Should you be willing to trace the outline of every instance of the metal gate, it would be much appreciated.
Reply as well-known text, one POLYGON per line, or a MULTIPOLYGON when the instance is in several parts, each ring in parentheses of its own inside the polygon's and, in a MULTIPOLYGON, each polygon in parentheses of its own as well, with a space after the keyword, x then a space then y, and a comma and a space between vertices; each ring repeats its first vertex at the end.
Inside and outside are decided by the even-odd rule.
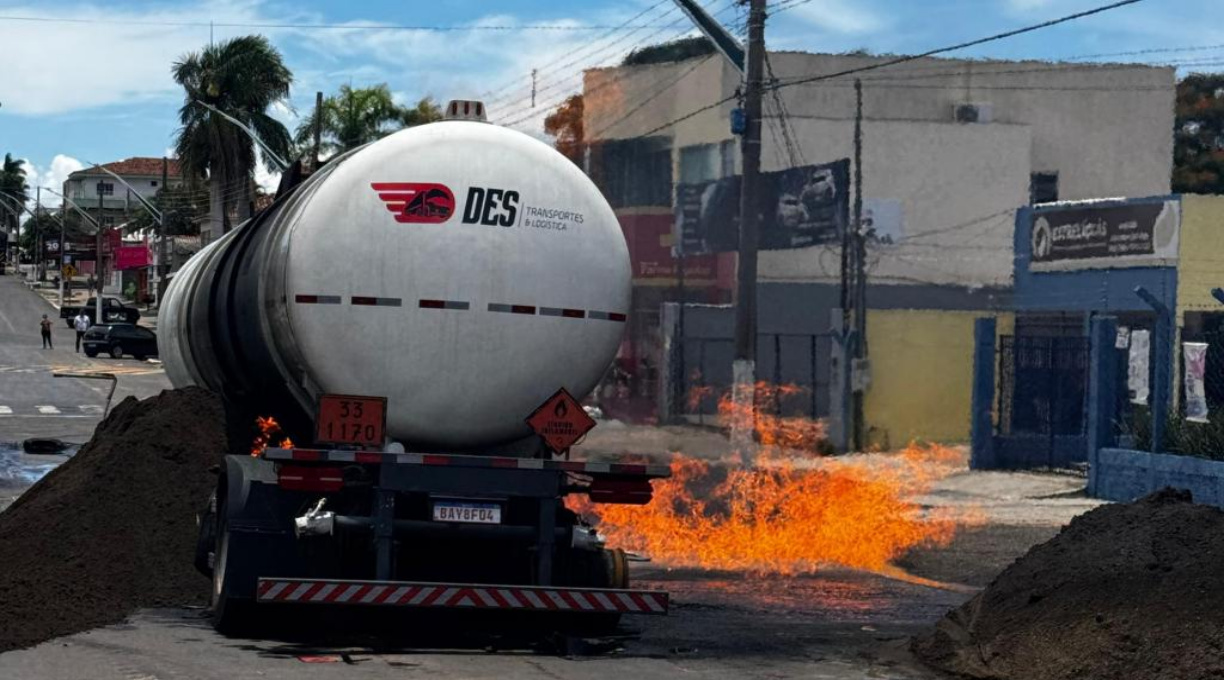
POLYGON ((1089 338, 1083 337, 1001 336, 998 357, 998 398, 995 437, 995 453, 1001 463, 1007 468, 1070 467, 1085 463, 1086 404, 1090 351, 1089 338))

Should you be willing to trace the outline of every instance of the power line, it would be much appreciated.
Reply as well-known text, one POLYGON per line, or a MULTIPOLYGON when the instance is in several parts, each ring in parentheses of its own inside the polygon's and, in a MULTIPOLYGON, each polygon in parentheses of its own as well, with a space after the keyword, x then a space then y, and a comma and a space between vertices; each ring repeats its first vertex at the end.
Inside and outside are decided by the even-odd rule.
MULTIPOLYGON (((571 94, 567 91, 558 95, 554 95, 549 101, 534 109, 527 107, 519 107, 517 112, 500 117, 496 122, 508 127, 519 124, 534 117, 540 109, 552 108, 571 94), (502 122, 511 118, 510 122, 502 122)), ((689 18, 682 16, 664 28, 649 35, 630 46, 629 51, 638 46, 652 42, 655 37, 680 24, 688 24, 689 18)), ((582 94, 589 95, 612 85, 628 77, 630 73, 623 73, 615 76, 582 94)), ((570 75, 548 87, 538 90, 537 94, 563 87, 572 79, 582 75, 581 71, 570 75)), ((728 0, 727 4, 713 16, 719 16, 735 8, 735 0, 728 0)), ((692 28, 686 28, 674 34, 671 39, 681 37, 691 32, 692 28)), ((597 61, 602 60, 602 55, 597 61)))
MULTIPOLYGON (((807 77, 772 85, 768 89, 775 89, 834 79, 848 75, 889 67, 941 54, 1008 38, 1090 16, 1114 9, 1138 3, 1145 0, 1121 0, 1117 2, 1032 25, 970 41, 931 50, 915 55, 900 57, 883 62, 845 70, 833 73, 807 77)), ((639 136, 648 136, 683 122, 735 99, 735 94, 703 106, 653 128, 639 136)))
POLYGON ((1143 2, 1145 0, 1120 0, 1110 4, 1075 13, 1036 24, 949 46, 930 50, 922 53, 900 57, 875 64, 871 64, 834 73, 803 78, 775 86, 779 88, 825 80, 878 69, 927 58, 948 52, 960 50, 1008 38, 1051 27, 1111 10, 1143 2))
MULTIPOLYGON (((616 29, 609 30, 607 33, 594 39, 590 45, 593 46, 615 34, 616 30, 627 27, 632 23, 660 6, 671 2, 671 0, 659 0, 636 15, 627 20, 616 29)), ((514 80, 503 86, 486 92, 481 95, 481 99, 487 102, 490 96, 501 93, 514 86, 517 80, 514 80)), ((556 69, 564 68, 577 62, 573 61, 568 64, 558 67, 556 69)), ((542 72, 546 72, 550 70, 547 66, 542 72)))
POLYGON ((0 21, 48 23, 124 25, 193 28, 229 28, 335 30, 380 30, 434 32, 458 32, 477 31, 500 32, 527 31, 579 31, 622 30, 632 28, 647 28, 652 26, 552 24, 498 25, 475 24, 467 25, 403 25, 362 23, 340 24, 307 23, 245 22, 161 21, 128 19, 92 19, 64 17, 50 17, 3 15, 0 21))

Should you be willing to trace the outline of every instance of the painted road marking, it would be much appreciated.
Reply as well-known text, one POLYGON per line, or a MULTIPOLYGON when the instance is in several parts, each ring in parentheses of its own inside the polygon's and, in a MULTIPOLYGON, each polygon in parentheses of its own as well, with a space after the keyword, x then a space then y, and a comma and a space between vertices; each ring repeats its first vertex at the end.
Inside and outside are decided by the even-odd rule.
POLYGON ((100 405, 80 405, 79 408, 82 412, 89 413, 101 413, 104 407, 100 405))
POLYGON ((8 406, 0 406, 0 415, 5 415, 12 414, 12 408, 8 406))
POLYGON ((55 406, 49 405, 39 405, 35 408, 42 414, 49 415, 57 414, 61 413, 60 409, 55 406))

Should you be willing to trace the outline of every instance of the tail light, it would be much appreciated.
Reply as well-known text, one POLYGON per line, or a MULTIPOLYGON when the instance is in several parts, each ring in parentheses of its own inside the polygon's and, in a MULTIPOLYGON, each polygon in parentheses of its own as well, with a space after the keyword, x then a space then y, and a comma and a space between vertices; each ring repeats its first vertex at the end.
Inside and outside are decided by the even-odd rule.
POLYGON ((342 469, 338 467, 332 467, 281 465, 278 469, 278 485, 285 490, 319 492, 332 492, 341 490, 344 485, 342 469))

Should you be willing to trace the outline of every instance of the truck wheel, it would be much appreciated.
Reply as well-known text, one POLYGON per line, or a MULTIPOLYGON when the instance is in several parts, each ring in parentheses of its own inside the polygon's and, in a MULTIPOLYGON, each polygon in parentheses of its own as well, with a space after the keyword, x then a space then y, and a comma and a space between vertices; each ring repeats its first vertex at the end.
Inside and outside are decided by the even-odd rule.
POLYGON ((229 595, 229 581, 231 574, 228 550, 230 534, 226 518, 227 511, 223 503, 216 508, 216 539, 212 571, 213 584, 210 609, 214 628, 223 635, 232 636, 241 636, 256 630, 255 603, 248 599, 234 598, 229 595))
POLYGON ((121 359, 124 353, 121 345, 116 344, 112 346, 109 351, 111 357, 117 359, 121 359))
MULTIPOLYGON (((604 550, 577 553, 573 564, 572 585, 584 587, 625 589, 629 586, 627 566, 622 550, 604 550)), ((605 636, 617 632, 621 619, 621 613, 577 614, 573 620, 573 630, 579 634, 591 636, 605 636)))

